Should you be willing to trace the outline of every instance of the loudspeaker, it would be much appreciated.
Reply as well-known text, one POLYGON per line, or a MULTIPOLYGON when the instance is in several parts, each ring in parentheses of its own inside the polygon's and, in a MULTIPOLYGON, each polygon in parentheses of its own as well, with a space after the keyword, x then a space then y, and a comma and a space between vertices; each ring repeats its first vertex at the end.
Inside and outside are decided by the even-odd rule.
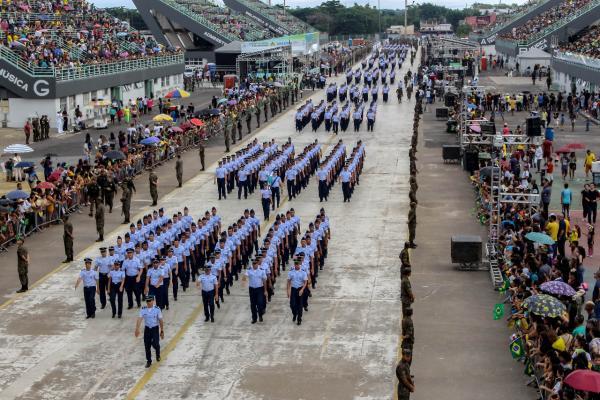
POLYGON ((481 128, 481 133, 484 134, 491 135, 495 135, 496 133, 495 123, 490 121, 486 121, 488 122, 483 122, 480 124, 481 128))
POLYGON ((443 160, 446 161, 457 161, 457 163, 460 159, 460 145, 443 145, 442 148, 442 152, 443 160))
POLYGON ((526 132, 527 136, 532 137, 537 137, 541 136, 541 125, 540 118, 538 117, 530 117, 526 119, 526 132))
POLYGON ((454 107, 456 99, 456 96, 452 93, 447 93, 444 98, 444 105, 447 107, 454 107))
POLYGON ((447 108, 443 107, 445 108, 436 108, 436 118, 448 118, 449 113, 447 108))
POLYGON ((479 169, 478 155, 478 151, 476 150, 467 150, 464 152, 463 165, 465 170, 470 172, 471 173, 479 169))
POLYGON ((482 240, 480 236, 460 235, 452 236, 451 241, 451 259, 453 263, 477 263, 481 262, 482 256, 482 240))

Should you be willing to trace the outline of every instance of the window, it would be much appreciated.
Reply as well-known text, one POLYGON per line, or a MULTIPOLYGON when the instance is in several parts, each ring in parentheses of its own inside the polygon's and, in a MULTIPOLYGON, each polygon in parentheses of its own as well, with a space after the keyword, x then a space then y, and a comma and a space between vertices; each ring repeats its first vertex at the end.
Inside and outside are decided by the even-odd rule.
POLYGON ((91 102, 91 92, 88 92, 83 94, 83 105, 84 107, 89 105, 91 102))
POLYGON ((76 107, 76 100, 74 95, 70 96, 69 97, 69 101, 68 106, 73 109, 76 107))
POLYGON ((59 99, 61 100, 59 101, 60 105, 60 111, 67 109, 67 98, 64 97, 59 99))

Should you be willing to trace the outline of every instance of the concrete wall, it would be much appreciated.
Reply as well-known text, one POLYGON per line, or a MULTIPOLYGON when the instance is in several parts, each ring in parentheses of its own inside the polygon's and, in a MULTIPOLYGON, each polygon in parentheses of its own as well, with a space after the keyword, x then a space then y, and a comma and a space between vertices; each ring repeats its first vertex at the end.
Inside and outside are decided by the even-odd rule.
MULTIPOLYGON (((44 100, 13 98, 9 98, 8 117, 7 127, 19 128, 23 126, 27 118, 38 116, 45 114, 49 116, 52 129, 56 128, 55 119, 56 112, 66 108, 68 115, 73 118, 76 106, 79 105, 81 111, 88 122, 94 118, 94 114, 101 111, 88 106, 93 99, 101 99, 112 101, 111 94, 111 86, 81 93, 60 98, 44 100)), ((183 74, 177 74, 153 79, 154 83, 153 92, 155 98, 162 97, 170 91, 176 88, 183 88, 183 74)), ((126 104, 130 98, 132 101, 137 98, 145 96, 145 80, 134 82, 125 85, 120 85, 121 88, 122 100, 126 104)))
POLYGON ((576 92, 580 92, 586 89, 590 91, 597 91, 600 85, 594 83, 589 81, 573 75, 566 71, 558 71, 554 69, 552 70, 553 78, 553 85, 555 85, 562 91, 571 92, 571 87, 573 76, 575 81, 576 92))

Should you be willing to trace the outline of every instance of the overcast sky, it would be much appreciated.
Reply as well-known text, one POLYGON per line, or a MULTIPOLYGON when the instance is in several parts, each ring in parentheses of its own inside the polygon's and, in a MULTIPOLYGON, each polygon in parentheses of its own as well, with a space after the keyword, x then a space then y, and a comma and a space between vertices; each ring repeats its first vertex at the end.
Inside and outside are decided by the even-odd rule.
MULTIPOLYGON (((433 0, 429 1, 419 0, 419 3, 429 2, 434 4, 443 5, 452 8, 462 8, 475 2, 486 3, 498 3, 498 0, 489 1, 485 0, 481 0, 477 1, 473 0, 464 1, 456 0, 433 0)), ((92 0, 90 1, 100 7, 124 6, 134 8, 134 6, 131 0, 92 0)), ((306 6, 313 6, 321 4, 323 0, 286 0, 286 4, 294 8, 299 5, 306 6)), ((381 0, 381 8, 395 9, 400 8, 400 9, 404 8, 404 1, 400 0, 381 0)), ((377 7, 377 0, 341 0, 342 4, 349 6, 355 3, 362 4, 370 4, 377 7)), ((512 0, 508 1, 511 3, 515 2, 520 4, 525 2, 525 0, 512 0)), ((283 0, 272 0, 274 4, 283 4, 283 0)))

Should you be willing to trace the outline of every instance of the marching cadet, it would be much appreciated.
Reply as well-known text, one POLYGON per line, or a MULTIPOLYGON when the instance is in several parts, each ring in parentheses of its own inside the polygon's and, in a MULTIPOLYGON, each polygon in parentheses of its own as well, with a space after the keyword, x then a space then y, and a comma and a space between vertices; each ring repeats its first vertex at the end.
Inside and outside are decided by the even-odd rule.
POLYGON ((133 308, 133 295, 135 295, 135 299, 138 307, 141 307, 141 294, 138 283, 140 282, 142 273, 144 269, 143 265, 137 257, 134 257, 134 248, 128 248, 126 252, 127 256, 122 264, 122 268, 126 275, 124 287, 127 294, 128 305, 128 309, 133 308))
POLYGON ((178 274, 178 267, 179 267, 178 263, 177 258, 174 254, 173 248, 169 247, 167 251, 166 263, 171 271, 171 275, 172 279, 171 283, 172 285, 172 290, 174 301, 177 301, 179 284, 178 279, 179 279, 178 274))
POLYGON ((216 169, 215 174, 214 181, 217 185, 218 189, 219 200, 221 200, 222 195, 224 199, 226 199, 225 178, 226 173, 227 173, 226 169, 223 165, 223 161, 219 161, 218 166, 216 169))
POLYGON ((360 108, 357 108, 353 114, 354 128, 354 132, 358 132, 360 129, 360 124, 361 126, 363 116, 361 111, 360 108))
POLYGON ((78 288, 79 284, 83 282, 83 287, 86 310, 86 319, 91 318, 95 318, 96 305, 95 304, 95 296, 98 291, 98 275, 96 271, 92 270, 92 258, 84 258, 85 268, 81 270, 75 285, 75 290, 78 288))
POLYGON ((281 177, 277 174, 275 174, 272 181, 270 187, 272 192, 273 198, 272 196, 271 202, 272 210, 274 211, 276 207, 278 208, 280 204, 280 197, 281 177))
POLYGON ((408 221, 407 221, 409 232, 409 239, 410 247, 412 248, 416 248, 417 246, 414 242, 414 241, 416 234, 416 203, 411 201, 408 216, 408 221))
POLYGON ((402 322, 402 349, 407 349, 412 351, 414 343, 414 325, 412 319, 413 312, 412 307, 409 307, 404 310, 402 322))
POLYGON ((103 239, 104 229, 104 206, 101 201, 100 203, 98 200, 96 207, 95 215, 96 229, 98 234, 98 238, 95 242, 101 242, 105 239, 103 239))
POLYGON ((115 318, 115 314, 120 318, 122 317, 123 301, 123 294, 125 279, 125 272, 120 268, 121 263, 116 260, 113 262, 113 266, 108 275, 110 292, 109 290, 109 296, 112 312, 112 318, 115 318))
POLYGON ((332 115, 332 125, 334 133, 337 135, 338 133, 340 118, 339 114, 337 112, 332 115))
POLYGON ((131 180, 132 179, 126 178, 121 185, 122 191, 121 201, 122 205, 122 214, 124 215, 124 219, 123 224, 127 224, 130 223, 130 213, 131 203, 133 192, 136 189, 131 180))
POLYGON ((151 206, 155 206, 157 205, 158 197, 158 184, 159 180, 158 177, 154 171, 154 169, 151 169, 149 176, 149 182, 150 194, 152 199, 152 203, 151 206))
POLYGON ((205 273, 199 276, 199 278, 196 282, 196 286, 201 289, 202 299, 205 317, 205 322, 210 321, 214 324, 215 301, 218 302, 218 291, 219 283, 217 277, 211 273, 211 267, 207 266, 205 269, 205 273))
POLYGON ((178 187, 182 187, 183 171, 183 161, 181 160, 181 156, 179 153, 177 156, 176 165, 175 163, 176 178, 178 182, 178 187))
POLYGON ((273 194, 271 190, 269 185, 265 185, 260 191, 261 191, 261 199, 264 216, 264 220, 268 222, 269 218, 270 206, 273 194))
POLYGON ((162 309, 164 306, 162 300, 163 287, 162 289, 163 281, 163 270, 159 266, 159 257, 152 258, 152 268, 149 268, 146 274, 144 294, 147 295, 153 296, 159 308, 162 309))
POLYGON ((109 292, 108 275, 111 269, 113 261, 110 257, 107 256, 107 247, 100 247, 100 257, 95 258, 94 265, 95 269, 98 274, 99 282, 99 292, 101 307, 103 310, 106 306, 106 293, 109 292))
POLYGON ((401 251, 399 257, 401 261, 401 266, 404 267, 411 267, 409 252, 410 244, 409 242, 404 242, 404 247, 401 251))
POLYGON ((248 268, 242 278, 243 285, 248 279, 250 303, 252 319, 252 324, 254 324, 258 321, 263 322, 263 316, 266 308, 267 286, 266 287, 267 276, 264 270, 259 268, 259 261, 257 257, 252 264, 252 268, 248 268))
POLYGON ((63 237, 64 247, 66 258, 63 263, 73 262, 73 226, 69 219, 69 215, 65 214, 62 219, 63 221, 63 237))
POLYGON ((410 396, 410 393, 414 392, 415 386, 412 377, 410 373, 410 366, 412 359, 412 351, 403 348, 402 353, 402 359, 398 364, 396 368, 396 376, 398 380, 398 400, 409 400, 410 396))
POLYGON ((382 90, 383 102, 386 103, 388 102, 389 91, 389 87, 386 83, 382 90))
POLYGON ((411 267, 405 266, 407 267, 401 268, 401 299, 403 311, 404 314, 405 309, 411 306, 414 301, 414 296, 412 290, 410 279, 411 271, 411 267))
POLYGON ((375 112, 371 107, 367 112, 367 131, 369 131, 373 132, 375 120, 375 112))
POLYGON ((159 337, 164 340, 164 329, 162 313, 158 307, 154 305, 154 296, 146 296, 146 306, 142 307, 140 311, 139 316, 136 322, 135 335, 136 339, 140 334, 140 328, 142 320, 144 321, 144 344, 147 363, 146 364, 146 368, 150 367, 152 363, 151 351, 151 347, 154 347, 156 354, 156 361, 160 363, 160 346, 159 337))
POLYGON ((199 143, 199 155, 201 166, 201 171, 205 171, 205 147, 201 140, 199 143))
POLYGON ((300 269, 300 260, 296 259, 294 261, 294 268, 288 272, 287 287, 287 295, 290 300, 290 306, 293 316, 293 321, 297 322, 297 325, 301 325, 303 309, 303 295, 308 283, 308 274, 300 269))
POLYGON ((171 280, 172 274, 171 267, 166 261, 167 257, 163 255, 160 258, 160 262, 159 267, 163 273, 163 281, 162 290, 163 288, 162 296, 164 308, 169 309, 169 288, 171 280))
POLYGON ((340 174, 340 178, 339 178, 342 183, 342 189, 344 200, 344 202, 348 201, 349 203, 351 195, 350 190, 350 184, 352 179, 352 175, 348 168, 349 166, 350 165, 346 164, 343 170, 340 174))

